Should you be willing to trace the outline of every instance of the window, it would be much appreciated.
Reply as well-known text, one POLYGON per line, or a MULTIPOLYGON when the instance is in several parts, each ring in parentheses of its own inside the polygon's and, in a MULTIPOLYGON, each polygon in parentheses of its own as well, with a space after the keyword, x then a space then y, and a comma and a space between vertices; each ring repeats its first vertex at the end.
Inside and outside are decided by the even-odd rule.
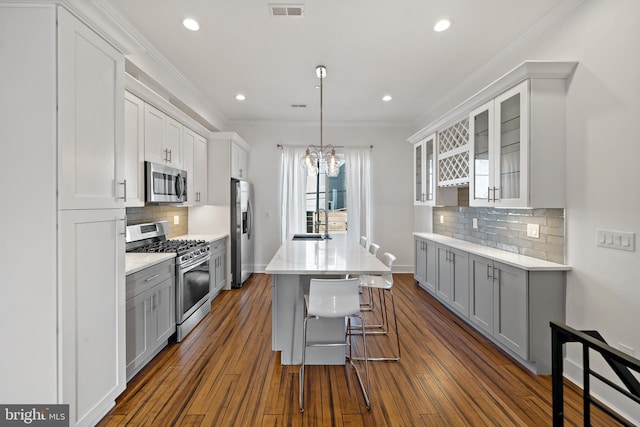
POLYGON ((343 164, 337 177, 326 177, 326 173, 322 170, 317 176, 310 176, 307 178, 306 197, 306 224, 307 232, 319 232, 324 233, 326 229, 324 212, 325 204, 325 198, 328 198, 328 210, 329 232, 334 233, 347 232, 347 215, 345 177, 346 164, 343 164), (328 190, 326 184, 328 180, 328 190), (319 212, 319 218, 316 216, 319 212))

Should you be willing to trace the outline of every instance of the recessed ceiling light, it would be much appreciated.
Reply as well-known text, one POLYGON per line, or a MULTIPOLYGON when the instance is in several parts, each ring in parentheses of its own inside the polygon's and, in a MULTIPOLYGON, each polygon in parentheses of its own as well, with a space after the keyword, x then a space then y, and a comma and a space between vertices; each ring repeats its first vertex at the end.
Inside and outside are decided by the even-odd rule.
POLYGON ((240 101, 244 101, 246 99, 245 95, 241 94, 236 94, 235 97, 236 100, 240 101))
POLYGON ((439 32, 445 31, 446 30, 450 27, 452 23, 450 20, 446 19, 442 19, 437 22, 434 26, 434 31, 439 32))
POLYGON ((392 100, 392 96, 390 95, 384 95, 382 98, 382 99, 384 102, 388 102, 392 100))
POLYGON ((191 18, 187 18, 183 20, 183 23, 184 27, 192 31, 198 31, 200 27, 198 22, 195 20, 191 18))

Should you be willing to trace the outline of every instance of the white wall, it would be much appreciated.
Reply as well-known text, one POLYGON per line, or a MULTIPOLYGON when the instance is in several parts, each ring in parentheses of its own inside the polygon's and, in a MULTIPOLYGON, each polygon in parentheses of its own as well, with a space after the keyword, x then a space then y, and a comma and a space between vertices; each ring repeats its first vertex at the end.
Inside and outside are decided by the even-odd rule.
MULTIPOLYGON (((412 233, 413 215, 411 207, 412 170, 410 166, 412 161, 412 147, 405 139, 411 134, 410 126, 352 125, 335 125, 325 123, 323 141, 335 145, 374 145, 371 155, 372 169, 372 240, 381 245, 381 250, 394 253, 397 257, 393 271, 413 271, 413 258, 412 233)), ((252 148, 249 156, 248 179, 254 184, 256 219, 256 247, 255 259, 257 271, 262 271, 280 246, 280 219, 279 184, 282 152, 276 145, 298 145, 319 144, 319 123, 234 123, 229 130, 237 132, 252 148)))
MULTIPOLYGON (((636 0, 586 0, 580 6, 531 44, 516 51, 484 83, 491 81, 526 59, 579 60, 579 65, 568 86, 567 143, 567 208, 566 212, 568 264, 574 268, 567 277, 567 323, 574 328, 599 330, 612 346, 622 343, 635 349, 635 357, 640 357, 640 335, 637 328, 640 322, 640 250, 628 252, 596 247, 596 230, 603 229, 636 232, 636 239, 640 230, 640 176, 637 171, 640 159, 640 3, 636 0)), ((640 423, 640 408, 628 400, 592 384, 596 393, 622 412, 640 423)), ((581 383, 582 356, 576 345, 570 345, 564 370, 577 383, 581 383)), ((605 365, 593 355, 592 366, 599 368, 605 365)), ((453 100, 451 107, 463 99, 453 100)))

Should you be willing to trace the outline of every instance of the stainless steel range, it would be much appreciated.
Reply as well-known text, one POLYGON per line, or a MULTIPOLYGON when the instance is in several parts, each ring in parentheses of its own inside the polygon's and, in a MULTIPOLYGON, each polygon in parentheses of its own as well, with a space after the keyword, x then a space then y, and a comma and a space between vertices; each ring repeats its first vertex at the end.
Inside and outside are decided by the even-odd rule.
POLYGON ((167 221, 157 222, 127 226, 126 235, 126 252, 145 252, 176 253, 176 305, 177 341, 181 341, 206 315, 210 310, 209 293, 211 278, 209 262, 211 257, 210 252, 210 246, 203 240, 166 240, 169 229, 167 221))

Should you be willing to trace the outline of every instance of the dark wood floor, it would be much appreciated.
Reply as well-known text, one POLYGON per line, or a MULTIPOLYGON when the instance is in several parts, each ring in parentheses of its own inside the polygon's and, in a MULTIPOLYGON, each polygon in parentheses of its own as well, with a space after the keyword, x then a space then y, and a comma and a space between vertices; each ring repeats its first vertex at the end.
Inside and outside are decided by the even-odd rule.
MULTIPOLYGON (((551 426, 551 378, 531 375, 484 338, 458 319, 414 283, 411 274, 394 274, 394 288, 399 318, 402 358, 400 362, 371 362, 371 410, 367 410, 353 373, 340 366, 312 366, 307 369, 306 410, 300 414, 298 407, 298 366, 281 366, 279 354, 271 351, 271 278, 263 274, 254 274, 241 290, 224 291, 213 303, 212 312, 181 344, 171 344, 131 381, 113 409, 101 422, 100 426, 132 425, 229 426, 294 426, 298 425, 367 426, 551 426)), ((565 425, 582 425, 582 404, 575 388, 567 383, 565 390, 565 425)), ((611 425, 611 421, 596 411, 592 416, 593 425, 611 425)), ((377 337, 369 340, 372 349, 389 338, 377 337)))

